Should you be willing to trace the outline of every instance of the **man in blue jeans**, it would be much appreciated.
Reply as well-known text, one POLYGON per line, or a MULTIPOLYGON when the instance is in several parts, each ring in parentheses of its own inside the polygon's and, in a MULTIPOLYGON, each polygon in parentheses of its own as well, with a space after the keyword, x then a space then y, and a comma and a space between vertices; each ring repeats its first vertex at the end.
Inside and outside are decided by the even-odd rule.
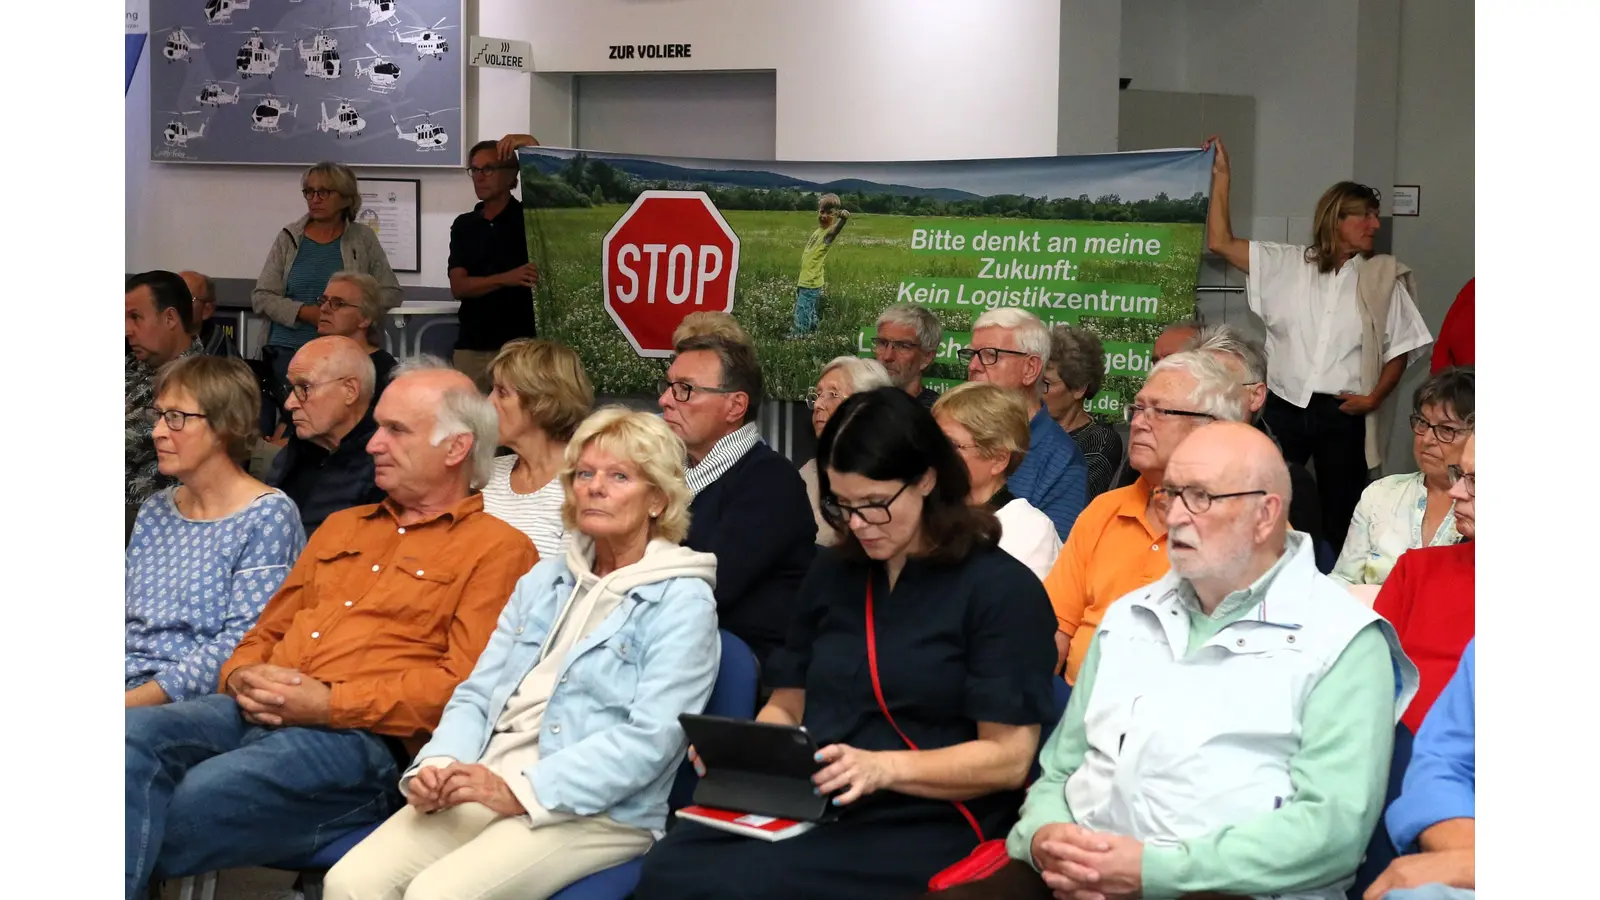
POLYGON ((456 685, 470 673, 517 581, 538 559, 527 536, 485 512, 477 487, 487 480, 497 436, 494 410, 466 376, 434 360, 400 367, 375 409, 377 429, 367 445, 385 502, 338 511, 323 521, 278 592, 220 671, 221 694, 125 712, 125 896, 140 897, 152 876, 177 877, 225 868, 280 863, 308 855, 352 830, 381 821, 401 805, 397 776, 435 726, 456 685))

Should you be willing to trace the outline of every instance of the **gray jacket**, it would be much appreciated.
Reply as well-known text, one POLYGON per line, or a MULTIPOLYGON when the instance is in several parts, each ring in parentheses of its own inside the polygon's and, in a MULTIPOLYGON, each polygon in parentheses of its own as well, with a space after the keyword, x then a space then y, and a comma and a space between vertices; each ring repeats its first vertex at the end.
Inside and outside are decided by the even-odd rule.
MULTIPOLYGON (((297 316, 302 304, 285 296, 284 292, 287 275, 296 257, 309 217, 303 216, 293 224, 280 229, 252 293, 252 306, 255 311, 282 325, 292 326, 299 324, 297 316)), ((380 286, 381 305, 385 312, 399 305, 403 298, 401 289, 375 233, 365 225, 354 221, 346 223, 340 242, 343 269, 365 273, 375 278, 380 286)))

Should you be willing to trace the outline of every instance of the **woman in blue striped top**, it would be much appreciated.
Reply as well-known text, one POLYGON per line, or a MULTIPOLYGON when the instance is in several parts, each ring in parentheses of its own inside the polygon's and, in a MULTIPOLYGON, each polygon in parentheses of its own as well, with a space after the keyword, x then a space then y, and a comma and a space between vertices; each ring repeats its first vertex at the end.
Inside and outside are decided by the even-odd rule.
POLYGON ((277 392, 262 409, 261 432, 270 435, 282 401, 287 395, 286 367, 297 349, 317 335, 318 301, 332 275, 344 269, 369 274, 379 283, 385 313, 402 302, 401 289, 373 230, 355 220, 362 203, 355 174, 346 166, 325 161, 312 167, 302 176, 302 192, 307 204, 307 215, 279 231, 251 297, 254 311, 272 320, 263 356, 275 375, 277 392))

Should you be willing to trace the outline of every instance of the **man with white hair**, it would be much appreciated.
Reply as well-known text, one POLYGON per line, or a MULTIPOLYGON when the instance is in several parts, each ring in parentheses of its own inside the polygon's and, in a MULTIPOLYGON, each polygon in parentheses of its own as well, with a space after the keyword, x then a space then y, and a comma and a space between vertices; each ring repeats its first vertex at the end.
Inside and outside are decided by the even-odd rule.
POLYGON ((1168 463, 1160 490, 1168 499, 1171 572, 1114 604, 1097 634, 1062 720, 1041 754, 1042 776, 1033 783, 1006 845, 1012 861, 995 875, 939 895, 944 900, 1068 897, 1291 896, 1332 900, 1345 897, 1383 807, 1396 722, 1416 691, 1417 675, 1388 623, 1315 569, 1307 541, 1287 527, 1288 476, 1275 445, 1247 423, 1206 424, 1183 441, 1168 463))
POLYGON ((1008 480, 1008 490, 1049 516, 1062 540, 1066 540, 1074 522, 1087 503, 1088 466, 1080 448, 1050 415, 1043 401, 1043 377, 1049 357, 1050 337, 1048 329, 1038 317, 1024 310, 1004 307, 986 312, 974 322, 971 345, 957 354, 968 366, 969 380, 990 382, 1022 393, 1030 414, 1030 444, 1025 458, 1008 480))
POLYGON ((939 393, 923 386, 923 375, 935 359, 943 328, 936 315, 924 306, 908 303, 889 306, 877 318, 872 346, 875 358, 882 364, 896 384, 929 409, 938 398, 939 393))
POLYGON ((470 673, 518 579, 539 559, 526 535, 484 511, 479 488, 490 472, 497 433, 495 410, 467 376, 427 357, 401 366, 376 408, 377 428, 367 445, 385 501, 333 513, 313 535, 286 580, 221 670, 219 694, 161 706, 126 710, 126 898, 140 896, 152 876, 173 877, 305 857, 348 831, 384 820, 404 802, 397 788, 399 775, 430 734, 456 686, 470 673))

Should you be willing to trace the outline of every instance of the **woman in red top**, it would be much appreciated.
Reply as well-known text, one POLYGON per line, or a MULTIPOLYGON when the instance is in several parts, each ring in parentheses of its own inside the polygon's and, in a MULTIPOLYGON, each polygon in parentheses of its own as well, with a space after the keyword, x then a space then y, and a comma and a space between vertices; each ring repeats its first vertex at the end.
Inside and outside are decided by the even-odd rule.
POLYGON ((1475 323, 1474 279, 1470 279, 1457 295, 1440 328, 1431 359, 1431 374, 1436 374, 1448 367, 1474 365, 1475 323))

